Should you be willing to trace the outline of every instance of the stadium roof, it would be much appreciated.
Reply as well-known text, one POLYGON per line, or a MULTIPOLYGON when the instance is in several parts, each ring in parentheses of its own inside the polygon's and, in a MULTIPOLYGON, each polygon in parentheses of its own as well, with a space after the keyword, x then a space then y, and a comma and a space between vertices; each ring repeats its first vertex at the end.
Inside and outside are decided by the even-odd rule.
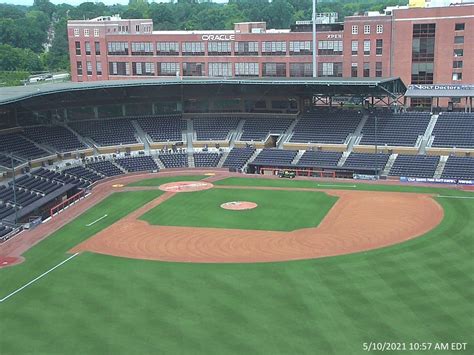
POLYGON ((238 78, 195 78, 150 79, 97 81, 93 82, 70 82, 37 84, 25 86, 5 87, 0 87, 0 105, 8 104, 31 98, 52 94, 67 92, 105 89, 152 86, 170 86, 219 85, 260 86, 287 87, 302 88, 309 93, 321 95, 355 95, 392 96, 403 95, 407 89, 400 78, 378 78, 374 79, 368 78, 361 79, 357 78, 285 78, 280 79, 268 78, 254 78, 250 79, 238 78))
POLYGON ((470 84, 465 85, 447 84, 431 84, 427 85, 409 85, 405 96, 410 97, 430 98, 437 97, 448 97, 457 98, 470 97, 474 97, 474 85, 470 84))

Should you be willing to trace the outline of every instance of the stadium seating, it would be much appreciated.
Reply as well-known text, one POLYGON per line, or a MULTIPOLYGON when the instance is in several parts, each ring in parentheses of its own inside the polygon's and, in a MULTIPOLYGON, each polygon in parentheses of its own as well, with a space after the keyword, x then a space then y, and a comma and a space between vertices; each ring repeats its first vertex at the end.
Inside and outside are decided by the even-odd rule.
MULTIPOLYGON (((3 154, 0 154, 0 166, 6 167, 7 168, 11 168, 12 164, 12 160, 10 157, 3 154)), ((13 162, 14 168, 22 163, 19 159, 13 158, 13 162)))
POLYGON ((28 159, 34 159, 45 156, 52 155, 44 150, 38 147, 34 144, 22 136, 18 133, 11 133, 7 134, 0 135, 0 152, 11 153, 21 158, 28 159))
POLYGON ((271 118, 263 117, 261 118, 248 118, 246 119, 242 129, 243 132, 240 138, 240 141, 261 141, 265 140, 270 133, 275 134, 283 134, 288 128, 291 124, 293 120, 288 118, 271 118))
POLYGON ((398 155, 393 165, 390 170, 389 175, 394 176, 418 177, 422 177, 431 178, 433 177, 439 162, 440 158, 439 156, 415 155, 398 155))
POLYGON ((90 182, 91 183, 93 183, 102 179, 103 179, 103 177, 92 171, 83 167, 84 166, 77 166, 75 167, 66 169, 61 172, 68 175, 71 175, 90 182))
POLYGON ((15 204, 15 196, 16 198, 16 202, 17 206, 24 207, 36 201, 42 197, 42 195, 33 192, 27 191, 23 189, 15 188, 15 190, 10 186, 0 185, 0 201, 4 204, 8 203, 12 206, 16 205, 15 204))
POLYGON ((441 177, 447 179, 455 178, 460 179, 470 179, 470 180, 474 179, 474 157, 462 157, 450 156, 446 162, 443 172, 441 177))
POLYGON ((188 155, 185 153, 171 153, 169 154, 161 154, 160 153, 159 158, 166 168, 181 168, 188 167, 188 155))
POLYGON ((303 167, 336 167, 342 155, 342 152, 322 151, 305 151, 298 162, 296 166, 303 167))
POLYGON ((383 170, 391 154, 360 153, 352 152, 348 157, 344 163, 343 168, 353 169, 370 170, 379 170, 379 172, 383 170))
POLYGON ((30 175, 39 176, 47 179, 50 181, 57 181, 66 184, 73 184, 79 188, 84 188, 91 184, 89 181, 81 180, 74 176, 61 174, 61 173, 53 171, 43 168, 39 168, 39 169, 32 171, 30 175))
POLYGON ((168 117, 150 117, 138 119, 137 118, 137 122, 145 133, 150 137, 152 141, 157 142, 169 142, 183 141, 182 133, 186 128, 186 121, 180 118, 182 116, 172 116, 168 117))
POLYGON ((108 177, 113 176, 115 176, 123 174, 123 171, 121 170, 111 162, 109 161, 97 161, 99 162, 95 162, 87 164, 86 167, 95 171, 98 173, 108 177))
POLYGON ((199 141, 221 140, 225 140, 228 138, 230 131, 236 129, 241 118, 235 117, 223 117, 218 117, 194 118, 193 123, 194 129, 196 133, 196 139, 199 141))
POLYGON ((377 142, 378 145, 399 146, 414 146, 419 136, 424 134, 431 118, 430 112, 409 112, 396 114, 388 112, 377 112, 377 136, 376 138, 375 116, 370 116, 362 129, 362 138, 359 144, 366 145, 373 145, 377 142))
POLYGON ((194 153, 193 155, 196 168, 197 167, 217 167, 217 163, 218 164, 221 157, 221 154, 217 153, 194 153))
POLYGON ((138 156, 134 157, 129 157, 117 159, 116 158, 115 162, 128 172, 149 171, 158 171, 159 167, 151 156, 138 156))
POLYGON ((446 113, 442 112, 439 116, 432 133, 434 140, 432 144, 433 147, 446 147, 469 148, 474 149, 474 113, 446 113))
POLYGON ((252 163, 252 164, 259 165, 278 166, 282 166, 291 165, 292 161, 296 156, 298 152, 293 150, 286 150, 266 148, 260 152, 252 163))
MULTIPOLYGON (((54 182, 49 181, 49 180, 38 177, 28 175, 24 175, 17 179, 16 179, 15 183, 16 187, 23 188, 35 192, 39 192, 44 194, 48 194, 58 189, 63 185, 62 183, 54 182)), ((12 185, 12 181, 8 184, 12 185)))
POLYGON ((37 126, 24 129, 24 135, 31 140, 43 145, 58 152, 68 152, 87 148, 72 132, 65 128, 60 126, 37 126))
MULTIPOLYGON (((13 229, 10 227, 2 225, 0 225, 0 243, 6 241, 7 239, 7 235, 8 233, 12 232, 13 229)), ((0 208, 0 216, 1 216, 1 206, 0 208)), ((4 218, 2 217, 0 217, 1 218, 4 218)))
POLYGON ((324 110, 326 109, 303 115, 295 126, 293 134, 289 142, 300 143, 312 143, 335 144, 343 144, 348 136, 355 131, 361 120, 362 114, 356 111, 342 110, 324 110))
POLYGON ((132 144, 137 143, 136 133, 132 123, 129 119, 111 119, 107 120, 98 120, 74 122, 69 125, 82 136, 90 138, 99 146, 106 146, 132 144))
POLYGON ((3 204, 1 205, 0 206, 0 220, 5 218, 10 215, 11 215, 15 212, 15 208, 14 207, 3 204))
POLYGON ((241 170, 249 160, 254 153, 256 149, 252 147, 246 147, 244 148, 234 148, 230 151, 223 164, 223 167, 237 170, 241 170))

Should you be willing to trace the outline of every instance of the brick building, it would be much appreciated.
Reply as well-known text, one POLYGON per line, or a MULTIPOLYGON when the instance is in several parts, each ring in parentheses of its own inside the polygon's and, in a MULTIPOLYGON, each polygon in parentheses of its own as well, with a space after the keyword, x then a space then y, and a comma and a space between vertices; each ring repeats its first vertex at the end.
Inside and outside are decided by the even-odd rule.
MULTIPOLYGON (((68 21, 68 33, 72 81, 86 81, 177 76, 244 77, 312 77, 312 36, 310 23, 299 23, 288 29, 267 29, 265 22, 237 23, 233 30, 207 31, 153 31, 152 19, 121 19, 117 17, 102 17, 90 20, 68 21)), ((363 15, 346 17, 343 23, 318 21, 317 29, 317 48, 318 76, 353 77, 388 77, 399 76, 407 84, 461 84, 474 82, 474 4, 460 4, 452 6, 417 8, 399 7, 386 9, 383 14, 370 12, 363 15)))

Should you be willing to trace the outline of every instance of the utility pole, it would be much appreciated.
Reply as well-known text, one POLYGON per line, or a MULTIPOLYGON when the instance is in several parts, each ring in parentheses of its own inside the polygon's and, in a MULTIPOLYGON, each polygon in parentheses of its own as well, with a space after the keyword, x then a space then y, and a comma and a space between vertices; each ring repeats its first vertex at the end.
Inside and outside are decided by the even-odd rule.
POLYGON ((313 52, 312 56, 313 72, 313 78, 317 78, 317 55, 316 34, 316 1, 318 0, 313 0, 312 21, 312 40, 313 52))

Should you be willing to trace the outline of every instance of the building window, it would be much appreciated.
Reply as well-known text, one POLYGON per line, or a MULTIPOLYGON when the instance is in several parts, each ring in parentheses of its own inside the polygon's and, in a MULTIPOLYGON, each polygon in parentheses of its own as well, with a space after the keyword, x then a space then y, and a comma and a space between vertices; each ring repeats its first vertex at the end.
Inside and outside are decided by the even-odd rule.
POLYGON ((83 74, 83 70, 82 63, 81 61, 77 61, 76 63, 77 69, 77 75, 81 75, 83 74))
POLYGON ((462 73, 453 73, 452 76, 452 80, 454 81, 458 81, 462 80, 462 73))
POLYGON ((378 24, 376 27, 376 33, 378 34, 382 34, 383 32, 383 26, 382 24, 378 24))
POLYGON ((205 43, 203 42, 183 42, 182 45, 182 53, 183 55, 194 56, 201 56, 205 54, 205 43))
POLYGON ((357 77, 358 75, 358 64, 356 63, 352 63, 351 66, 351 77, 357 77))
POLYGON ((248 42, 238 41, 240 42, 235 42, 234 47, 234 48, 235 55, 243 56, 247 56, 258 55, 259 48, 258 46, 258 42, 248 42))
POLYGON ((378 77, 382 77, 382 62, 376 62, 375 72, 375 76, 378 77))
POLYGON ((101 53, 100 47, 100 43, 99 42, 95 42, 95 53, 96 55, 100 55, 101 53))
POLYGON ((458 69, 463 68, 463 61, 453 61, 453 68, 458 69))
POLYGON ((157 42, 156 45, 156 53, 157 55, 168 56, 178 56, 179 54, 179 43, 177 42, 157 42))
POLYGON ((356 39, 355 41, 353 40, 351 44, 351 47, 352 55, 357 55, 358 53, 358 42, 356 39))
POLYGON ((290 77, 312 77, 312 72, 313 68, 312 63, 290 63, 290 77))
POLYGON ((99 29, 95 28, 94 31, 94 37, 99 37, 100 32, 99 29))
POLYGON ((464 42, 464 36, 455 36, 454 41, 455 44, 463 44, 464 42))
POLYGON ((433 62, 422 62, 418 63, 412 63, 411 84, 432 84, 434 79, 433 70, 434 66, 433 62))
POLYGON ((262 70, 262 76, 267 77, 286 77, 286 64, 284 63, 263 63, 262 70))
POLYGON ((180 63, 169 62, 160 62, 162 63, 158 63, 158 75, 161 76, 175 76, 177 72, 179 76, 180 69, 179 64, 180 63))
POLYGON ((97 75, 102 75, 102 65, 100 61, 97 61, 96 64, 96 71, 97 75))
POLYGON ((262 55, 269 56, 273 56, 286 55, 287 50, 285 41, 275 41, 271 42, 262 42, 262 55))
POLYGON ((232 63, 209 63, 208 72, 208 76, 211 77, 231 77, 232 75, 232 63))
POLYGON ((90 33, 90 30, 88 29, 84 29, 84 35, 85 37, 89 37, 90 33))
POLYGON ((463 49, 454 49, 454 57, 462 57, 463 55, 463 49))
POLYGON ((336 62, 337 63, 329 62, 318 63, 318 76, 323 77, 342 77, 342 63, 336 62))
POLYGON ((76 55, 81 55, 81 48, 80 43, 81 42, 77 41, 75 43, 75 49, 76 55))
POLYGON ((370 25, 364 25, 364 34, 370 34, 370 25))
POLYGON ((434 51, 436 30, 436 24, 427 24, 414 24, 413 27, 412 54, 412 61, 411 84, 433 84, 434 51))
POLYGON ((259 72, 259 63, 235 63, 234 68, 235 76, 258 77, 260 75, 259 72))
POLYGON ((363 77, 370 77, 370 63, 366 62, 364 62, 363 65, 363 77))
POLYGON ((86 55, 90 55, 91 53, 91 49, 90 42, 86 41, 85 44, 85 53, 86 55))
POLYGON ((214 42, 208 42, 208 55, 231 55, 231 42, 212 41, 214 42))
POLYGON ((74 31, 74 36, 76 37, 80 37, 79 36, 80 33, 78 28, 74 28, 73 33, 74 31))
POLYGON ((370 40, 364 40, 364 55, 370 55, 370 49, 371 45, 370 44, 370 40))
POLYGON ((290 41, 289 43, 289 47, 290 55, 310 55, 312 54, 311 41, 290 41))
POLYGON ((383 39, 376 39, 376 55, 382 55, 383 53, 383 39))
POLYGON ((136 32, 140 32, 140 25, 136 25, 136 32))
POLYGON ((109 62, 109 74, 112 75, 118 75, 125 76, 130 75, 130 67, 128 62, 109 62))
POLYGON ((205 64, 203 63, 183 63, 183 76, 205 76, 205 64))
POLYGON ((154 63, 148 62, 132 62, 132 74, 136 76, 153 76, 155 72, 154 63))
POLYGON ((465 23, 456 23, 455 26, 455 31, 464 31, 465 27, 465 23))
POLYGON ((86 64, 87 75, 92 75, 92 63, 89 61, 87 61, 86 64))
POLYGON ((154 53, 154 47, 152 42, 132 42, 131 45, 131 54, 133 55, 148 56, 152 56, 154 53))
POLYGON ((108 54, 111 55, 128 55, 129 53, 128 46, 128 42, 109 42, 107 43, 108 49, 108 54))
POLYGON ((353 35, 357 35, 358 33, 358 25, 352 25, 352 33, 353 35))
POLYGON ((343 49, 343 42, 341 41, 328 41, 322 40, 324 41, 318 41, 318 54, 321 55, 342 55, 343 49))

